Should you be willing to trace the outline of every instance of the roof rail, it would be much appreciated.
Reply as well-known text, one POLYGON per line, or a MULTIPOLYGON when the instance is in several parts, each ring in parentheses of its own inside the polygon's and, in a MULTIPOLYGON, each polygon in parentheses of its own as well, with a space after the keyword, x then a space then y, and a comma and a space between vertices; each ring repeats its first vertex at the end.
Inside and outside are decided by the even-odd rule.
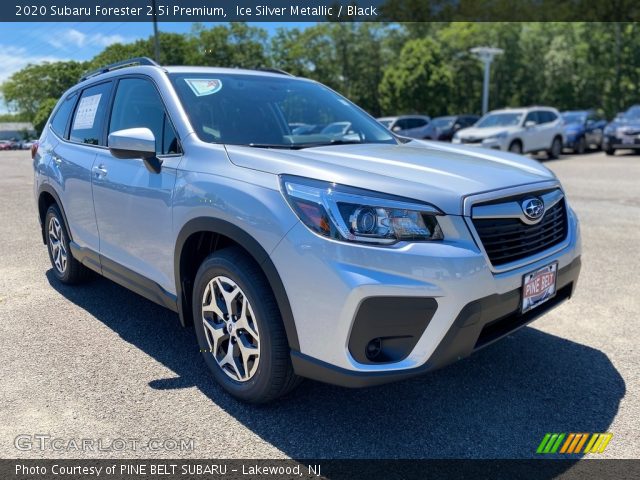
POLYGON ((80 79, 81 82, 95 76, 125 67, 137 65, 147 65, 160 67, 160 65, 153 60, 147 57, 135 57, 108 65, 92 71, 85 73, 80 79))
POLYGON ((276 68, 264 67, 262 68, 257 68, 253 70, 267 72, 271 73, 275 73, 288 76, 296 76, 292 74, 281 69, 276 68))

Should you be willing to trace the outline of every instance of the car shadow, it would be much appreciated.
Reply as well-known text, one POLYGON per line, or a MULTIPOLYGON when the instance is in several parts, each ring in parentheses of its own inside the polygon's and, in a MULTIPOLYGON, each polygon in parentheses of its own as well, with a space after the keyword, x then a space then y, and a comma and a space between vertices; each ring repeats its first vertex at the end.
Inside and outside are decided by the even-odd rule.
POLYGON ((59 283, 51 270, 46 275, 55 290, 99 320, 125 340, 160 362, 175 373, 174 378, 158 378, 148 384, 153 389, 174 389, 196 387, 210 399, 270 444, 291 457, 299 459, 325 458, 531 458, 546 432, 606 432, 614 419, 625 390, 625 383, 607 356, 600 351, 532 328, 526 328, 458 363, 415 379, 373 388, 353 390, 307 381, 287 397, 269 405, 248 407, 235 400, 215 384, 201 358, 193 330, 181 328, 175 314, 146 300, 101 277, 84 286, 70 287, 59 283))

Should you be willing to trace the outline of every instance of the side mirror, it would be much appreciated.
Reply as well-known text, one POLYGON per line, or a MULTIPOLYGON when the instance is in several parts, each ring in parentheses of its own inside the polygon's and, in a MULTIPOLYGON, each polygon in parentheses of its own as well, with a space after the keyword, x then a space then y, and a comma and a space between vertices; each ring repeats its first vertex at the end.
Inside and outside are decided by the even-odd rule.
POLYGON ((537 125, 537 123, 535 121, 531 120, 527 121, 526 121, 524 125, 525 128, 531 128, 537 125))
POLYGON ((453 130, 456 131, 460 130, 462 127, 463 126, 459 123, 455 123, 453 127, 453 130))
POLYGON ((162 161, 156 157, 156 141, 153 133, 147 128, 132 128, 117 131, 110 133, 108 139, 108 144, 110 152, 114 157, 122 159, 133 159, 138 158, 142 159, 147 169, 152 173, 160 173, 162 161))
POLYGON ((392 131, 397 133, 398 132, 402 130, 400 126, 394 126, 392 129, 392 131))

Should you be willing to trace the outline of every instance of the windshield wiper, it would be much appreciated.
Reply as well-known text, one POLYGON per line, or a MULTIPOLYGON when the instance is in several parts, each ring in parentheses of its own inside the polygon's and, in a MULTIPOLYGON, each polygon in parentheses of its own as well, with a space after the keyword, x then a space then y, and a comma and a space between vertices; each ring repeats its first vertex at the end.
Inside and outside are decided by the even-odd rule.
POLYGON ((298 148, 309 148, 326 146, 339 145, 354 144, 358 144, 367 143, 360 140, 353 140, 335 139, 330 141, 326 142, 304 143, 295 145, 298 148))
MULTIPOLYGON (((284 149, 294 149, 301 148, 297 145, 293 144, 273 144, 253 143, 247 144, 236 144, 239 146, 246 146, 256 148, 263 148, 284 149)), ((228 145, 233 145, 232 143, 228 145)))

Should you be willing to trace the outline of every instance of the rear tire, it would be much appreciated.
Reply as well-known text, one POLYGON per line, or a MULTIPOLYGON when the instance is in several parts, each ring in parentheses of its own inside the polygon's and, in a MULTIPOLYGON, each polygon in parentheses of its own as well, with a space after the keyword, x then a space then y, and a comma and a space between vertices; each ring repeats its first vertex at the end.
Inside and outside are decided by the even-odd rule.
POLYGON ((612 148, 606 148, 605 150, 605 154, 609 156, 611 156, 615 155, 615 153, 616 149, 612 148))
POLYGON ((269 284, 260 267, 239 247, 228 247, 209 255, 199 268, 195 279, 193 293, 193 315, 198 342, 205 361, 217 382, 229 393, 240 400, 251 403, 266 403, 284 395, 296 387, 301 379, 294 374, 290 358, 290 351, 280 312, 269 284))
POLYGON ((562 141, 559 137, 555 137, 552 142, 550 149, 547 151, 547 155, 549 159, 556 159, 560 157, 562 150, 562 141))
POLYGON ((74 258, 69 246, 69 234, 66 225, 58 207, 56 204, 52 204, 46 212, 44 225, 47 247, 54 274, 59 281, 66 284, 77 284, 86 281, 90 275, 90 270, 74 258))
POLYGON ((580 137, 577 144, 576 149, 576 153, 581 155, 585 153, 587 148, 586 141, 584 137, 580 137))

